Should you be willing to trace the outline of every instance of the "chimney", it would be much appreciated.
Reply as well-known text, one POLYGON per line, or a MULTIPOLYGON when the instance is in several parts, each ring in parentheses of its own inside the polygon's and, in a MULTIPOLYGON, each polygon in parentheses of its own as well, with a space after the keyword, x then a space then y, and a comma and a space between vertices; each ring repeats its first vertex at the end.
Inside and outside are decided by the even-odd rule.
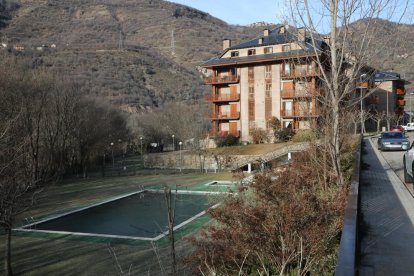
POLYGON ((303 28, 299 28, 298 31, 298 41, 303 42, 305 41, 306 33, 306 32, 305 28, 301 27, 303 28))
POLYGON ((231 47, 231 40, 229 39, 223 39, 223 50, 225 50, 231 47))
POLYGON ((283 34, 284 32, 285 34, 285 26, 281 26, 279 30, 279 33, 283 34))
POLYGON ((263 38, 259 38, 258 43, 259 45, 263 44, 263 40, 265 40, 263 38))
POLYGON ((264 37, 265 37, 269 36, 270 32, 270 30, 269 29, 265 29, 264 31, 264 35, 263 33, 264 37))
POLYGON ((330 45, 331 41, 331 40, 330 36, 324 36, 323 38, 324 42, 328 45, 330 45))

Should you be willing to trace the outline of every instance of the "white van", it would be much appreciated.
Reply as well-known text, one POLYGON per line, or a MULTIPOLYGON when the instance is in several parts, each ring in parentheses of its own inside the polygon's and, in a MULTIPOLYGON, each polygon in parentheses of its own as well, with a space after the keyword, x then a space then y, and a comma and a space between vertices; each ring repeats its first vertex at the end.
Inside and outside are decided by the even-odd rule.
POLYGON ((404 125, 402 126, 406 132, 410 131, 414 131, 414 123, 407 123, 407 125, 404 125))

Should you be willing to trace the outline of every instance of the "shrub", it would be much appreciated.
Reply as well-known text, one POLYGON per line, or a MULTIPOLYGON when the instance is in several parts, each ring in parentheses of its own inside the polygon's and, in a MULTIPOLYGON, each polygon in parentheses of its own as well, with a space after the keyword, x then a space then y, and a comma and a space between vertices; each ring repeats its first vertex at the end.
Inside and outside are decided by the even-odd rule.
POLYGON ((275 132, 275 136, 278 141, 283 142, 289 141, 292 137, 294 133, 294 131, 290 128, 284 128, 275 132))
POLYGON ((217 146, 217 147, 221 147, 230 146, 238 145, 240 139, 230 134, 229 135, 221 136, 219 136, 215 138, 215 142, 217 146))
POLYGON ((321 183, 324 167, 317 164, 314 160, 315 156, 321 157, 322 151, 318 148, 311 148, 308 152, 300 153, 296 156, 290 166, 280 172, 257 174, 250 187, 243 186, 239 188, 238 196, 229 195, 219 207, 209 210, 210 214, 216 222, 203 228, 200 237, 188 238, 195 247, 195 251, 187 260, 187 265, 193 269, 197 274, 210 275, 251 275, 255 274, 272 275, 333 275, 335 267, 335 262, 342 222, 342 217, 345 206, 347 190, 335 186, 334 178, 326 178, 327 184, 321 183))
POLYGON ((258 144, 268 142, 268 138, 267 133, 265 130, 258 128, 254 128, 256 129, 251 129, 250 132, 252 139, 254 144, 258 144))
POLYGON ((297 130, 292 139, 293 142, 307 142, 312 141, 316 139, 316 134, 310 129, 306 129, 308 130, 297 130))

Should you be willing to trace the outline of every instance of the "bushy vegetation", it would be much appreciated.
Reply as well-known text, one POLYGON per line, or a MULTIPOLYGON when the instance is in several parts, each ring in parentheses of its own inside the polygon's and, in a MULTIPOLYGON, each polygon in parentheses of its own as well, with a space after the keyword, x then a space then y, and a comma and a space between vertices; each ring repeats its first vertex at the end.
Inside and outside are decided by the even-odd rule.
POLYGON ((253 128, 255 129, 250 129, 250 134, 252 138, 253 143, 256 144, 260 144, 265 143, 269 141, 268 136, 268 134, 266 130, 259 128, 253 128))
POLYGON ((222 136, 218 136, 214 138, 217 147, 221 147, 234 146, 239 144, 239 138, 234 136, 234 135, 229 134, 229 135, 222 136))
POLYGON ((300 130, 296 130, 292 138, 292 141, 295 142, 307 142, 314 141, 317 137, 316 138, 316 133, 311 129, 298 129, 300 130))
POLYGON ((275 138, 280 142, 285 142, 290 140, 294 134, 294 131, 290 128, 284 128, 277 130, 275 133, 275 138))
POLYGON ((292 163, 284 170, 257 174, 250 187, 241 186, 238 191, 238 196, 229 195, 220 207, 208 211, 216 222, 203 228, 201 232, 201 238, 189 238, 196 250, 187 260, 187 265, 197 273, 209 275, 332 275, 335 269, 337 248, 339 243, 343 212, 346 202, 347 188, 336 186, 334 174, 328 171, 319 161, 324 160, 328 162, 324 156, 327 152, 325 148, 314 145, 308 151, 296 155, 292 163))

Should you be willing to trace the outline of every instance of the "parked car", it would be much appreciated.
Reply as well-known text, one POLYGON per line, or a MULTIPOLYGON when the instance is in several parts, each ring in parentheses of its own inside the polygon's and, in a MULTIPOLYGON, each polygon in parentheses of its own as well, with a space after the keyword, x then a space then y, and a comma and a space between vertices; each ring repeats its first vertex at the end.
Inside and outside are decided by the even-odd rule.
POLYGON ((405 130, 404 127, 400 125, 395 125, 397 126, 392 126, 390 127, 390 131, 396 131, 403 132, 404 134, 405 130))
POLYGON ((407 123, 407 125, 402 125, 402 127, 403 127, 405 131, 409 132, 410 131, 414 131, 414 123, 407 123))
POLYGON ((408 150, 410 143, 406 137, 403 132, 397 131, 388 131, 381 133, 381 134, 377 141, 378 149, 382 151, 387 150, 408 150))
POLYGON ((414 142, 409 149, 405 152, 403 157, 404 171, 404 181, 407 183, 411 183, 413 182, 414 156, 414 146, 413 148, 414 142))

